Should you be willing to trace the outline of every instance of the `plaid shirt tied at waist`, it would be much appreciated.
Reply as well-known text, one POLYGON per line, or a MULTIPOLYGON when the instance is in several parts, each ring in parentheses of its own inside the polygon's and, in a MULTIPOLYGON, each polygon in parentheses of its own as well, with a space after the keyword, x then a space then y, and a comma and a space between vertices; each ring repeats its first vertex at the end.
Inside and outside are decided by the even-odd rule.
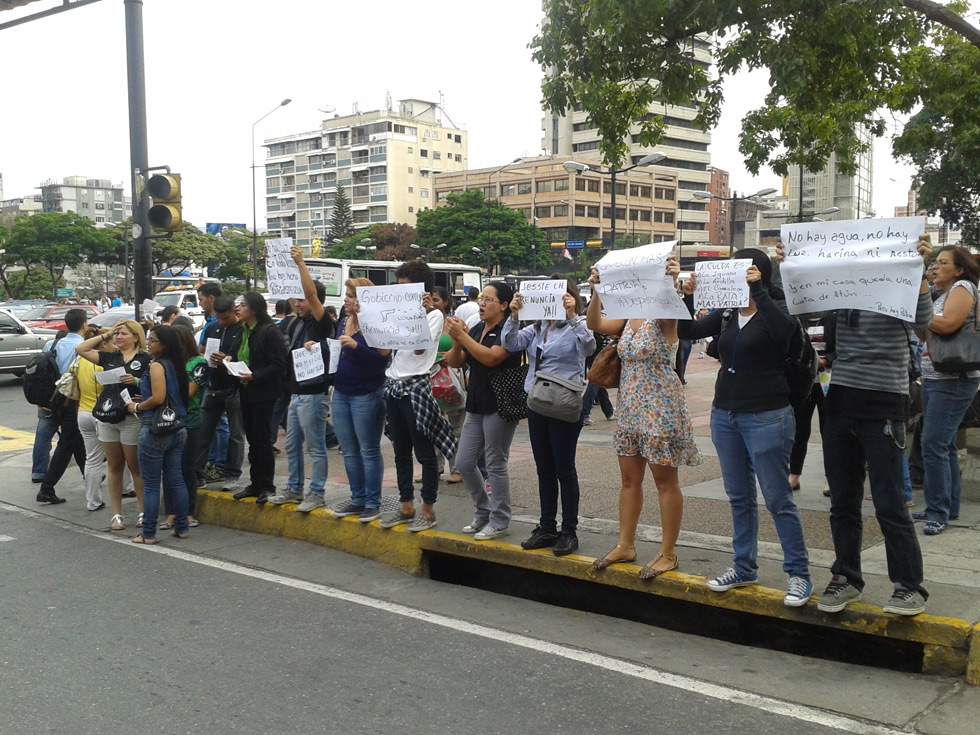
MULTIPOLYGON (((448 420, 441 412, 431 390, 431 386, 427 376, 416 376, 402 380, 388 378, 385 385, 385 398, 390 397, 397 400, 408 397, 411 402, 416 419, 416 427, 445 457, 450 459, 456 455, 458 440, 448 420)), ((386 420, 385 434, 390 435, 386 420)))

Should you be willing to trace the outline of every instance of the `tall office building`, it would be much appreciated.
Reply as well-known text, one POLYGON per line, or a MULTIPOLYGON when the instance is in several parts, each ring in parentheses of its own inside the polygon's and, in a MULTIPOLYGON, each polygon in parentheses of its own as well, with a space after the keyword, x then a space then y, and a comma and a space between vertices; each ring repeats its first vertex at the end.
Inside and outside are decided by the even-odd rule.
POLYGON ((859 137, 869 148, 858 155, 856 174, 848 175, 840 172, 836 154, 832 154, 824 169, 814 173, 803 167, 793 166, 789 171, 787 191, 791 215, 806 217, 836 206, 840 211, 824 216, 827 220, 846 220, 859 219, 875 216, 871 207, 872 195, 873 158, 872 153, 873 138, 868 130, 863 127, 859 137))
MULTIPOLYGON (((653 149, 641 145, 638 138, 639 128, 634 126, 628 141, 630 160, 634 162, 651 153, 661 152, 667 155, 667 159, 657 164, 656 169, 669 168, 678 175, 677 224, 677 235, 682 248, 682 255, 694 257, 697 244, 708 240, 709 216, 706 202, 693 196, 693 191, 708 191, 711 180, 709 147, 711 140, 711 133, 700 130, 693 122, 698 112, 697 104, 693 100, 690 104, 677 106, 656 103, 648 109, 648 117, 662 116, 666 124, 665 140, 653 149)), ((597 155, 599 147, 598 131, 589 124, 587 113, 578 106, 559 115, 546 111, 542 122, 543 130, 542 146, 548 153, 565 156, 572 160, 581 154, 597 155)), ((691 62, 708 69, 712 63, 711 47, 707 40, 699 37, 694 39, 691 46, 691 62)))
POLYGON ((113 184, 108 180, 91 179, 81 176, 65 177, 61 182, 52 179, 44 182, 39 186, 43 212, 75 212, 97 224, 108 223, 120 223, 132 217, 131 199, 124 194, 123 184, 113 184))
POLYGON ((302 248, 310 248, 314 238, 324 238, 329 231, 337 187, 343 186, 350 201, 355 228, 362 229, 377 223, 403 223, 415 226, 418 211, 435 206, 434 175, 441 172, 466 170, 467 164, 467 132, 443 124, 441 108, 436 103, 413 99, 399 100, 395 109, 390 103, 383 109, 326 119, 318 130, 266 140, 265 182, 267 227, 270 235, 290 237, 302 248))

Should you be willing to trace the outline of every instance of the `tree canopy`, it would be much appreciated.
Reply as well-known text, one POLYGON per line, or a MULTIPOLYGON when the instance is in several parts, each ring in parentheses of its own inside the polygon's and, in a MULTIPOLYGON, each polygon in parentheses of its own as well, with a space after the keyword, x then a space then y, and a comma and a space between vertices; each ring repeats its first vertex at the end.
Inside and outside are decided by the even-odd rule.
POLYGON ((600 134, 600 150, 607 165, 624 163, 632 127, 639 126, 639 141, 650 149, 664 140, 664 117, 648 114, 651 103, 698 106, 697 124, 707 130, 720 119, 724 79, 748 68, 769 71, 769 88, 760 105, 743 119, 739 147, 749 171, 756 174, 765 165, 783 176, 794 164, 820 171, 834 152, 846 173, 854 170, 861 125, 880 137, 886 133, 886 113, 907 114, 922 108, 894 144, 894 152, 918 164, 923 203, 955 224, 965 219, 964 195, 975 211, 978 173, 961 164, 977 157, 980 122, 975 85, 980 64, 980 32, 959 15, 968 7, 964 1, 940 3, 929 0, 761 0, 548 0, 541 32, 532 40, 533 57, 545 68, 544 103, 559 114, 579 104, 600 134), (718 72, 714 76, 694 57, 694 47, 709 44, 718 72), (961 193, 953 205, 953 189, 961 193))

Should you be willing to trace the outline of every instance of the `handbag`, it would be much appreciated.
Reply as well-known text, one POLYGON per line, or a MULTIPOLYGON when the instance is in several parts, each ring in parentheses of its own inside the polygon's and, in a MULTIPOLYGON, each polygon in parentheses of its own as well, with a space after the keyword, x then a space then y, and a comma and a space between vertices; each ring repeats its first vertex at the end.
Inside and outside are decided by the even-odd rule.
POLYGON ((529 365, 525 364, 520 366, 497 368, 490 371, 490 381, 497 405, 497 414, 505 421, 518 421, 527 417, 527 394, 524 388, 529 365))
POLYGON ((77 375, 78 368, 81 357, 77 357, 73 363, 69 367, 68 371, 61 376, 56 383, 56 391, 68 401, 80 401, 80 388, 77 375))
POLYGON ((621 373, 621 361, 617 352, 618 338, 602 349, 595 357, 587 376, 588 381, 600 388, 612 389, 618 387, 621 373))
POLYGON ((926 340, 928 347, 930 360, 937 371, 945 373, 963 373, 980 369, 980 312, 976 307, 976 298, 974 297, 973 319, 965 322, 954 334, 940 335, 930 330, 926 332, 926 340))
POLYGON ((443 366, 438 368, 430 375, 429 379, 433 394, 437 401, 449 408, 461 407, 465 400, 465 393, 454 369, 443 366))
POLYGON ((586 388, 584 384, 542 372, 536 372, 531 389, 527 396, 527 407, 535 412, 544 416, 572 423, 577 422, 581 416, 583 408, 583 395, 586 388))
POLYGON ((150 420, 150 433, 155 436, 161 436, 170 434, 184 428, 184 423, 180 414, 180 410, 178 404, 168 392, 163 403, 154 410, 150 420))

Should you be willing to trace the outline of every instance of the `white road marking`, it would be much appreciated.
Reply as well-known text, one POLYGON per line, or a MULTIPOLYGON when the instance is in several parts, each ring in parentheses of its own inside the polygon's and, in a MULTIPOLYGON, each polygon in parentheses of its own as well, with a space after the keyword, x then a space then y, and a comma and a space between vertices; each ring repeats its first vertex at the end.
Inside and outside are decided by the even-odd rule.
POLYGON ((129 535, 112 535, 4 503, 0 504, 5 510, 48 521, 65 528, 100 540, 123 544, 134 550, 160 554, 176 559, 374 609, 431 624, 455 631, 578 662, 619 674, 730 703, 742 705, 773 714, 857 735, 910 735, 912 731, 895 729, 839 714, 669 672, 580 649, 570 647, 371 597, 230 562, 193 554, 163 545, 143 546, 132 544, 129 535))
POLYGON ((15 541, 17 539, 14 537, 8 536, 0 534, 0 543, 5 542, 11 541, 15 541))

